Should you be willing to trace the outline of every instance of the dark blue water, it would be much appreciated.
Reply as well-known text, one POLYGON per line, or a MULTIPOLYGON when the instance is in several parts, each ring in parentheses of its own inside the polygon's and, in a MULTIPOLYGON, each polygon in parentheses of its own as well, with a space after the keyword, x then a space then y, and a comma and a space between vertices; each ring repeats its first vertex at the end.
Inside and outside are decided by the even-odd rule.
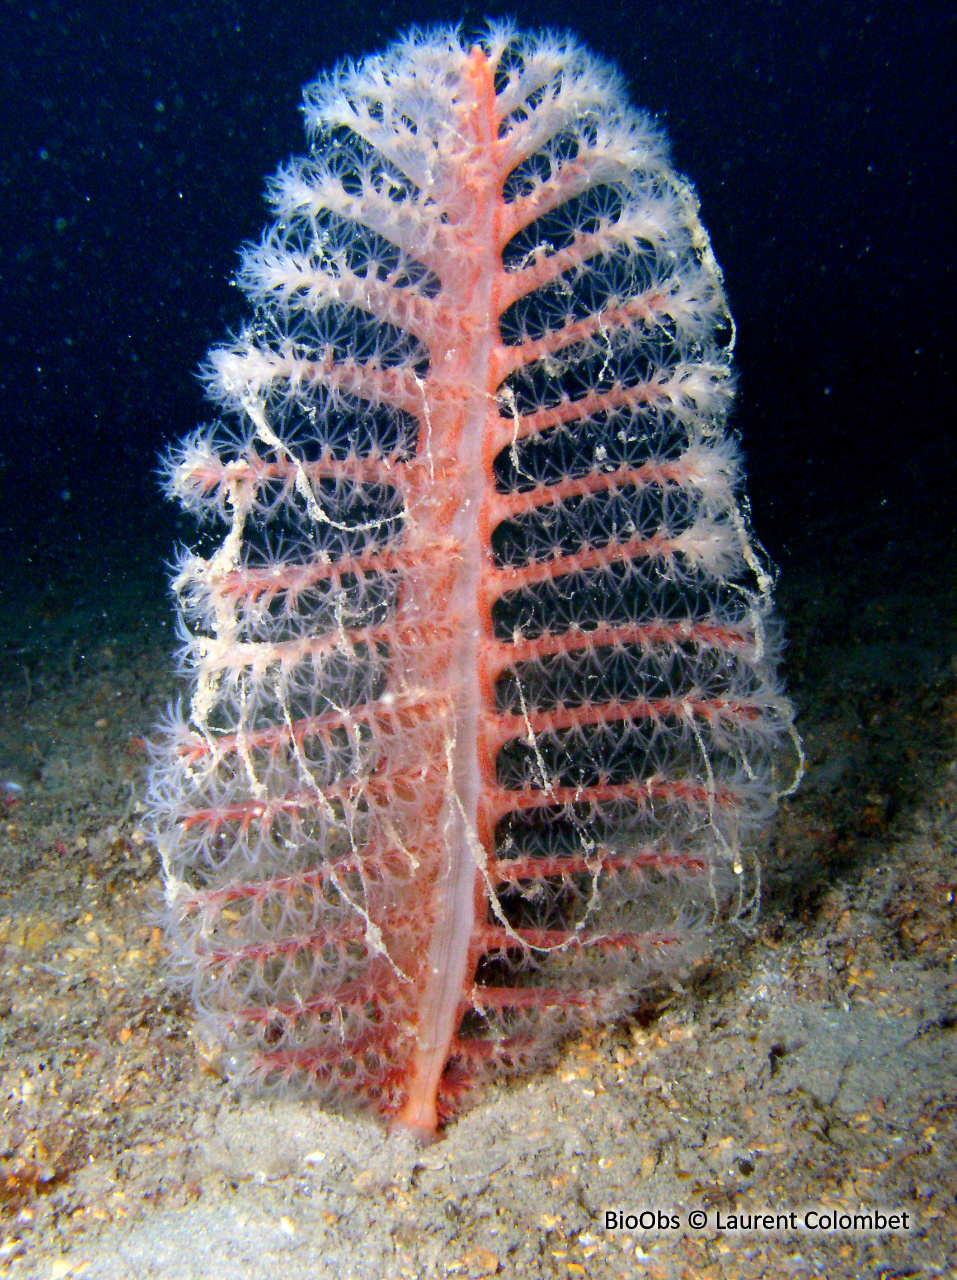
MULTIPOLYGON (((379 49, 407 25, 507 13, 505 6, 392 3, 318 5, 279 0, 142 7, 78 2, 4 5, 0 106, 0 541, 7 607, 23 608, 33 593, 65 597, 100 591, 105 606, 133 580, 154 579, 162 596, 161 562, 176 536, 177 514, 159 498, 154 463, 163 446, 209 416, 193 373, 208 347, 242 319, 242 298, 229 282, 241 241, 257 236, 267 218, 261 197, 265 176, 304 143, 297 109, 301 84, 342 56, 379 49)), ((736 419, 746 447, 755 525, 786 576, 891 555, 889 572, 904 574, 926 535, 942 546, 955 530, 954 369, 955 10, 945 2, 646 3, 631 1, 582 7, 572 26, 585 43, 622 66, 636 104, 658 115, 671 135, 677 165, 695 181, 737 322, 741 394, 736 419)), ((563 25, 570 10, 556 4, 524 3, 522 25, 563 25)))

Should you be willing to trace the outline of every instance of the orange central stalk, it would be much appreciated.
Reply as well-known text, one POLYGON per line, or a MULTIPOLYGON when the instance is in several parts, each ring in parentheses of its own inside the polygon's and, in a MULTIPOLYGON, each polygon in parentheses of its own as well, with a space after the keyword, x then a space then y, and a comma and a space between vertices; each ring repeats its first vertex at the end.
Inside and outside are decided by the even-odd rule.
POLYGON ((501 266, 497 251, 498 206, 502 182, 495 163, 494 84, 485 54, 477 48, 471 52, 463 84, 472 98, 460 106, 461 131, 469 138, 471 157, 463 172, 470 195, 459 230, 459 261, 450 262, 442 283, 447 287, 455 341, 430 343, 431 367, 424 396, 434 455, 434 486, 445 488, 447 501, 423 503, 423 523, 432 516, 442 527, 423 527, 428 537, 453 538, 457 566, 443 620, 455 630, 449 669, 432 672, 438 682, 450 684, 455 708, 453 736, 446 742, 446 792, 439 819, 448 864, 437 873, 445 882, 435 896, 437 906, 423 990, 418 1003, 418 1024, 406 1100, 396 1120, 422 1136, 433 1135, 439 1123, 436 1100, 467 984, 471 985, 469 958, 482 870, 491 851, 479 840, 478 817, 482 779, 479 756, 480 721, 484 703, 478 654, 483 630, 480 608, 480 584, 488 555, 480 519, 486 490, 483 444, 494 392, 492 354, 498 338, 493 292, 501 266))

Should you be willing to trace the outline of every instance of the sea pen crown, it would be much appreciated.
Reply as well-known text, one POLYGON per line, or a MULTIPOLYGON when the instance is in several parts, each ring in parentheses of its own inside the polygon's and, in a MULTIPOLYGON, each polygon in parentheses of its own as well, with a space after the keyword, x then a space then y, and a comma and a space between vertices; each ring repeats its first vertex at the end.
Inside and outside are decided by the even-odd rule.
POLYGON ((169 492, 223 529, 212 555, 184 553, 175 576, 190 713, 172 714, 155 749, 150 801, 166 876, 170 939, 207 1033, 224 1045, 232 1074, 267 1089, 292 1088, 335 1106, 367 1105, 428 1135, 480 1079, 535 1066, 580 1026, 624 1012, 687 965, 721 912, 750 910, 756 891, 750 847, 775 801, 772 755, 792 726, 766 633, 770 583, 740 506, 740 458, 727 429, 734 329, 692 187, 671 169, 660 133, 628 107, 619 78, 571 41, 492 28, 470 49, 453 30, 411 34, 377 58, 343 66, 305 90, 311 149, 272 180, 273 224, 244 255, 240 277, 254 316, 235 342, 211 352, 205 373, 221 421, 186 442, 169 464, 169 492))

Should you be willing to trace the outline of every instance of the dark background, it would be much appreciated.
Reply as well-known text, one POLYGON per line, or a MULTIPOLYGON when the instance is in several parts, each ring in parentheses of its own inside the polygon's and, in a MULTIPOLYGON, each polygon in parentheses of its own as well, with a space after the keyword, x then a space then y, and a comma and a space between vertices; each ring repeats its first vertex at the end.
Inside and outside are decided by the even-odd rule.
MULTIPOLYGON (((118 591, 135 576, 158 574, 176 535, 177 515, 158 495, 155 460, 165 444, 209 416, 193 373, 208 347, 242 318, 242 299, 230 282, 241 241, 257 237, 267 217, 262 198, 265 176, 304 144, 298 108, 301 85, 340 57, 378 50, 407 26, 511 14, 529 28, 566 23, 567 7, 391 3, 384 6, 241 0, 147 6, 28 2, 1 5, 0 180, 0 569, 8 594, 118 591)), ((581 7, 571 25, 585 43, 622 66, 635 104, 659 116, 671 136, 676 165, 694 180, 738 324, 740 393, 735 421, 745 444, 755 525, 786 578, 838 564, 838 550, 877 562, 895 544, 894 573, 906 573, 909 547, 954 534, 954 215, 957 13, 951 3, 904 3, 633 0, 581 7)))

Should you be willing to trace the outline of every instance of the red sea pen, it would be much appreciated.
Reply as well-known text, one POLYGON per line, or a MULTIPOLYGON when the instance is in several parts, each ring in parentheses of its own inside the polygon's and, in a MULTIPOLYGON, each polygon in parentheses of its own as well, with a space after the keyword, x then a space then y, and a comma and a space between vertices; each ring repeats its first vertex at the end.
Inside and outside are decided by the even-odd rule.
POLYGON ((336 1107, 362 1104, 429 1136, 483 1078, 533 1068, 579 1027, 618 1015, 687 966, 721 913, 750 911, 757 892, 750 846, 776 801, 772 757, 792 726, 766 631, 770 583, 740 506, 740 460, 725 423, 732 397, 732 323, 692 187, 670 168, 661 135, 628 107, 619 78, 569 39, 529 38, 495 25, 469 50, 451 30, 412 34, 379 57, 341 67, 305 90, 311 152, 280 170, 270 189, 276 220, 245 254, 240 279, 255 313, 237 341, 210 354, 206 378, 222 418, 183 446, 169 464, 170 494, 226 531, 211 555, 184 554, 176 576, 190 714, 172 714, 155 749, 150 804, 166 876, 170 939, 207 1033, 224 1045, 231 1075, 269 1090, 290 1089, 336 1107))

